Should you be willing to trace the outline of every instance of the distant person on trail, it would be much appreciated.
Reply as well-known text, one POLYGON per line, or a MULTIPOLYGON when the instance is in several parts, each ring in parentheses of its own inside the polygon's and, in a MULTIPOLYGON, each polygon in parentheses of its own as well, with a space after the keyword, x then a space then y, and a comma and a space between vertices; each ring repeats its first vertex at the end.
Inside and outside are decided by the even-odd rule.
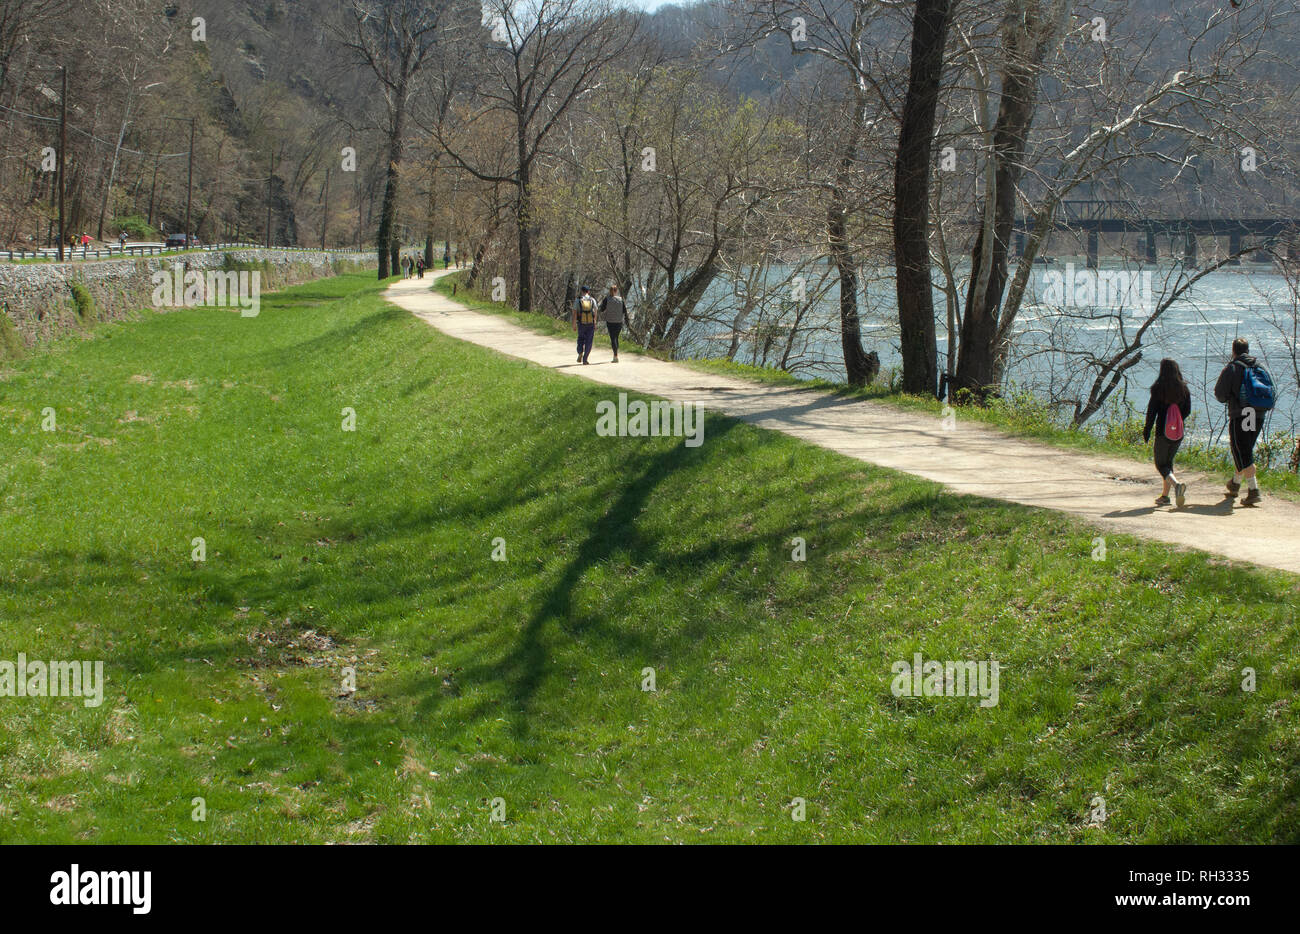
POLYGON ((417 277, 422 279, 425 271, 425 263, 422 255, 416 258, 417 277))
POLYGON ((1229 439, 1235 470, 1234 477, 1226 483, 1227 498, 1235 497, 1244 478, 1248 485, 1248 491, 1241 501, 1242 506, 1255 506, 1262 498, 1258 487, 1254 457, 1254 448, 1266 416, 1275 404, 1275 393, 1272 378, 1249 352, 1249 342, 1243 338, 1236 338, 1232 345, 1232 358, 1218 378, 1214 391, 1216 399, 1228 405, 1229 439))
POLYGON ((1191 414, 1191 396, 1178 365, 1174 360, 1167 358, 1161 361, 1158 377, 1151 387, 1144 429, 1144 441, 1150 442, 1153 426, 1156 433, 1154 445, 1154 464, 1163 481, 1162 494, 1154 501, 1157 506, 1170 506, 1169 492, 1173 487, 1177 506, 1181 508, 1185 505, 1186 484, 1179 481, 1173 472, 1173 462, 1184 434, 1186 420, 1191 414))
POLYGON ((444 270, 450 266, 451 258, 451 254, 449 249, 444 251, 443 259, 444 265, 444 270))
POLYGON ((606 323, 613 352, 613 362, 618 363, 619 335, 624 325, 626 308, 623 300, 620 296, 618 286, 611 284, 608 290, 608 295, 601 300, 599 307, 602 319, 606 323))
POLYGON ((586 365, 594 342, 594 338, 597 310, 597 303, 590 293, 590 288, 582 285, 579 297, 576 301, 574 307, 574 326, 578 333, 577 344, 578 362, 586 365))

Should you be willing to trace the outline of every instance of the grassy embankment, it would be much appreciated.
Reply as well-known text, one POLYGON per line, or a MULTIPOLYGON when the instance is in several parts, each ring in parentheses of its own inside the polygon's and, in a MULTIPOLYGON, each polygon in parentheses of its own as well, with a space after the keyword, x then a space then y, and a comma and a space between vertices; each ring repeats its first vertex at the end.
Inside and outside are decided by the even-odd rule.
POLYGON ((0 839, 11 841, 1295 841, 1300 838, 1300 718, 1296 579, 1113 536, 1094 562, 1094 531, 1057 515, 966 497, 711 414, 699 449, 672 438, 600 438, 593 408, 610 390, 456 342, 386 303, 365 275, 323 280, 265 298, 259 318, 200 308, 99 327, 88 341, 62 341, 1 371, 0 659, 104 659, 108 682, 103 706, 88 709, 76 698, 0 698, 0 839), (919 652, 933 660, 997 659, 1002 665, 999 705, 982 709, 975 698, 893 697, 891 664, 919 652), (1241 691, 1242 668, 1258 670, 1258 690, 1241 691), (1106 822, 1089 822, 1095 796, 1106 798, 1106 822), (795 537, 807 539, 807 561, 790 560, 795 537), (807 821, 791 820, 793 798, 806 800, 807 821), (491 821, 492 799, 504 800, 505 823, 491 821), (54 409, 58 430, 42 431, 45 408, 54 409), (195 537, 205 538, 206 561, 193 561, 195 537), (657 691, 642 691, 646 667, 654 669, 657 691))

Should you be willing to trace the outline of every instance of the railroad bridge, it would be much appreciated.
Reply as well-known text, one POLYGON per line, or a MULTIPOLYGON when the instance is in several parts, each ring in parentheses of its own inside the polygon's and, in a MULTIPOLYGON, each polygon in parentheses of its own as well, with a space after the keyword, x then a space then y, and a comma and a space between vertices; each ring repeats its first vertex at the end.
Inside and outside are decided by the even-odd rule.
MULTIPOLYGON (((1132 201, 1112 200, 1064 200, 1053 221, 1053 231, 1087 233, 1087 264, 1090 269, 1098 266, 1100 235, 1114 233, 1145 233, 1145 262, 1154 264, 1158 261, 1157 236, 1169 237, 1171 244, 1182 239, 1184 263, 1195 266, 1198 261, 1198 237, 1227 238, 1229 254, 1239 253, 1245 240, 1247 250, 1256 245, 1260 250, 1285 246, 1288 260, 1300 258, 1300 218, 1157 217, 1147 216, 1132 201)), ((1029 224, 1023 219, 1018 219, 1014 227, 1016 252, 1022 255, 1029 224)), ((1238 266, 1240 258, 1235 256, 1229 263, 1238 266)))

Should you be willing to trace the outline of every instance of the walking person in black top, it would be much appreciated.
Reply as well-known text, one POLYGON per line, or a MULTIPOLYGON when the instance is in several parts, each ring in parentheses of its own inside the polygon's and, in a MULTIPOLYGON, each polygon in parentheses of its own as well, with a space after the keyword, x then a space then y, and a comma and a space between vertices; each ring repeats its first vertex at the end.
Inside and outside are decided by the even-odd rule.
POLYGON ((613 352, 613 362, 618 363, 619 335, 624 325, 626 308, 624 301, 619 294, 618 285, 609 285, 608 295, 601 300, 599 308, 602 318, 606 323, 613 352))
POLYGON ((1179 481, 1173 471, 1173 462, 1184 433, 1184 425, 1191 412, 1191 396, 1178 365, 1174 360, 1167 358, 1161 361, 1158 377, 1151 387, 1144 429, 1144 441, 1150 441, 1153 427, 1156 433, 1153 451, 1155 467, 1162 478, 1162 494, 1154 501, 1157 506, 1170 506, 1169 492, 1173 489, 1178 508, 1184 506, 1187 485, 1179 481))
POLYGON ((1214 392, 1217 400, 1227 404, 1229 441, 1235 469, 1234 477, 1225 484, 1227 497, 1235 497, 1244 478, 1248 485, 1248 491, 1241 501, 1242 506, 1254 506, 1262 500, 1258 486, 1254 454, 1254 449, 1267 409, 1262 410, 1243 401, 1241 391, 1246 369, 1258 366, 1256 358, 1249 354, 1249 342, 1243 338, 1236 338, 1232 345, 1232 359, 1222 371, 1216 383, 1214 392))

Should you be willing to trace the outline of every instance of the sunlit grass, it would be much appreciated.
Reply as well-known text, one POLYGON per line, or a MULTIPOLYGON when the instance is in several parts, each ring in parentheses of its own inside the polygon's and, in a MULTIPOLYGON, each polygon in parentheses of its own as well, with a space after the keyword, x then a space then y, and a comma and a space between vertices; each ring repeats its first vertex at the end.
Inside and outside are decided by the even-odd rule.
POLYGON ((78 700, 0 698, 0 839, 115 841, 1296 841, 1299 734, 1296 579, 1143 542, 1109 537, 1105 561, 1092 561, 1095 531, 1054 514, 964 497, 712 414, 699 449, 672 438, 597 437, 594 405, 611 391, 450 339, 383 301, 368 274, 329 279, 264 298, 259 317, 195 308, 111 326, 24 359, 0 374, 0 658, 103 658, 109 683, 104 706, 87 710, 78 700), (974 698, 894 698, 890 665, 919 651, 928 659, 999 659, 1000 704, 983 710, 974 698), (1107 822, 1088 826, 1094 796, 1106 797, 1107 822), (1245 666, 1259 672, 1256 692, 1239 689, 1245 666), (506 822, 490 821, 492 798, 505 800, 506 822), (44 408, 56 411, 57 432, 40 430, 44 408), (806 800, 807 821, 791 820, 793 798, 806 800), (807 561, 791 561, 795 537, 806 539, 807 561), (206 800, 207 821, 191 820, 196 796, 206 800), (191 561, 196 536, 205 539, 206 562, 191 561), (650 667, 658 690, 641 690, 650 667))

